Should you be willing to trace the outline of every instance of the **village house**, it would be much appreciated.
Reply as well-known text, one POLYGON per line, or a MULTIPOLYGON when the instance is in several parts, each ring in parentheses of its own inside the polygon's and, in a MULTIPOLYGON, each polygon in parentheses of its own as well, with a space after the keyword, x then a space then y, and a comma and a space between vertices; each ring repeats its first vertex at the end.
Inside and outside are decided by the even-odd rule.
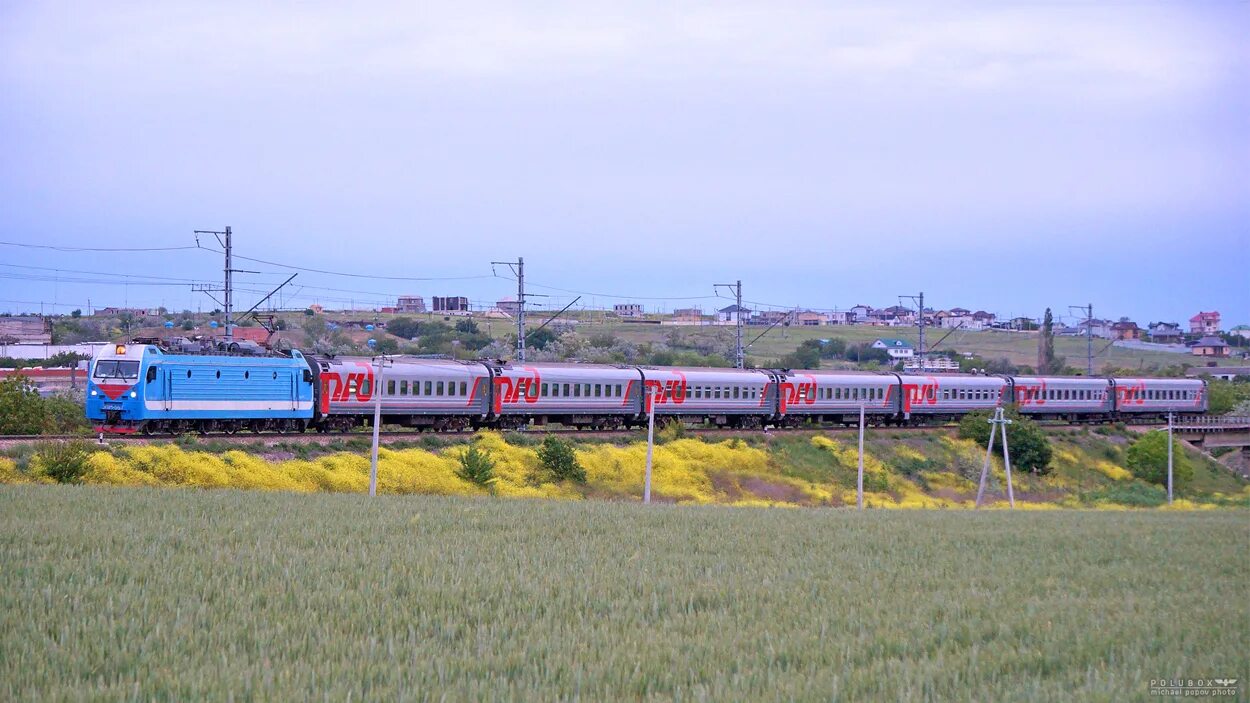
POLYGON ((1220 314, 1218 311, 1206 312, 1201 312, 1190 318, 1190 333, 1196 335, 1212 335, 1217 334, 1220 330, 1220 314))
POLYGON ((702 324, 704 320, 703 314, 701 308, 679 308, 674 310, 672 319, 674 323, 687 324, 702 324))
POLYGON ((758 312, 750 317, 748 324, 755 325, 765 325, 770 326, 778 324, 790 324, 793 311, 784 310, 769 310, 758 312))
POLYGON ((496 301, 495 308, 506 315, 513 316, 519 312, 520 306, 514 297, 509 296, 496 301))
POLYGON ((796 324, 800 326, 820 326, 825 324, 826 320, 825 315, 808 310, 799 312, 796 316, 796 324))
POLYGON ((1179 324, 1174 322, 1153 322, 1148 325, 1147 337, 1150 341, 1156 343, 1172 344, 1179 343, 1182 339, 1182 332, 1179 324))
POLYGON ((892 338, 880 338, 871 343, 871 348, 878 349, 884 349, 890 357, 892 361, 897 362, 912 358, 914 354, 914 347, 906 341, 892 338))
POLYGON ((747 308, 734 305, 730 305, 717 311, 717 320, 718 324, 737 324, 740 319, 745 322, 750 315, 752 311, 747 308))
POLYGON ((853 314, 849 311, 834 311, 827 314, 827 324, 832 325, 840 325, 853 324, 854 320, 853 314))
POLYGON ((1203 336, 1192 348, 1193 355, 1198 356, 1220 358, 1228 357, 1229 353, 1229 346, 1221 339, 1214 336, 1203 336))
POLYGON ((1111 331, 1113 339, 1120 340, 1136 340, 1141 338, 1141 331, 1137 324, 1127 318, 1122 318, 1111 325, 1111 331))
POLYGON ((397 298, 396 311, 402 313, 422 313, 426 312, 426 308, 424 300, 422 296, 417 296, 409 295, 407 296, 400 296, 397 298))
POLYGON ((849 311, 852 317, 852 324, 868 323, 870 314, 873 312, 873 307, 861 304, 860 304, 851 308, 849 311))
POLYGON ((614 304, 613 311, 617 316, 630 318, 643 316, 643 307, 641 304, 630 303, 626 304, 614 304))

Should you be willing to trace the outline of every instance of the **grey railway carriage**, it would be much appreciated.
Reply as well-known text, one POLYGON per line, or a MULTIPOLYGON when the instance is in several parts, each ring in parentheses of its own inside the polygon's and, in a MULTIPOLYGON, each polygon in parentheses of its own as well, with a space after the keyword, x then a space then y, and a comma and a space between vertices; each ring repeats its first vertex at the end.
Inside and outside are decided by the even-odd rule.
POLYGON ((497 425, 506 428, 517 428, 531 423, 539 425, 554 423, 581 428, 614 429, 637 424, 642 414, 642 375, 636 367, 569 363, 508 363, 498 367, 493 386, 493 417, 497 425))
POLYGON ((733 427, 760 427, 778 422, 779 374, 764 370, 743 370, 731 368, 667 367, 642 366, 638 368, 648 391, 653 395, 656 418, 733 427))

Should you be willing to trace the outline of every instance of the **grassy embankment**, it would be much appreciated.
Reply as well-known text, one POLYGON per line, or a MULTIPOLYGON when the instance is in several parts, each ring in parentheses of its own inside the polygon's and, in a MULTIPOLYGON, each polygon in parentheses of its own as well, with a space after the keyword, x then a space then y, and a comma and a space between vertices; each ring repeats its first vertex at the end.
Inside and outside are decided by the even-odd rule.
POLYGON ((426 497, 409 498, 216 491, 0 486, 0 698, 7 700, 441 699, 582 700, 1146 700, 1152 677, 1247 677, 1247 526, 1244 513, 1023 513, 798 511, 426 497))
MULTIPOLYGON (((726 439, 679 439, 662 432, 655 454, 654 497, 657 501, 696 504, 837 506, 854 504, 857 461, 854 433, 785 433, 726 439)), ((643 488, 646 443, 636 436, 613 441, 580 439, 575 445, 577 459, 586 470, 587 482, 559 481, 543 467, 537 454, 538 434, 480 433, 473 441, 494 459, 497 481, 485 488, 456 476, 468 437, 431 437, 382 449, 379 470, 380 492, 398 494, 476 495, 565 499, 638 500, 643 488)), ((75 480, 88 484, 270 489, 303 492, 363 492, 368 483, 367 439, 326 446, 299 444, 226 445, 193 441, 99 449, 89 444, 75 480)), ((873 429, 867 447, 865 489, 871 507, 971 508, 985 451, 982 446, 943 434, 873 429)), ((1166 504, 1164 489, 1137 480, 1124 468, 1125 450, 1132 436, 1110 428, 1050 432, 1054 453, 1051 473, 1043 476, 1014 472, 1017 501, 1021 508, 1090 507, 1158 507, 1166 504)), ((1178 487, 1176 508, 1250 506, 1250 485, 1203 455, 1187 451, 1195 476, 1178 487)), ((55 472, 54 462, 73 461, 62 453, 44 454, 28 446, 0 457, 0 483, 46 482, 55 472)), ((1001 506, 1005 500, 1001 456, 995 452, 989 498, 1001 506)))

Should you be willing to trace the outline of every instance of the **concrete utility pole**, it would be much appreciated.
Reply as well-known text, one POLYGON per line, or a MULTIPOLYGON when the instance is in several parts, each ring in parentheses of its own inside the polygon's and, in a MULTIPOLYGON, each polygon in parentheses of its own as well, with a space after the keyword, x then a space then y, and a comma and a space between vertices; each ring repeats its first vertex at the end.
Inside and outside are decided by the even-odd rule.
POLYGON ((719 288, 726 288, 734 291, 736 303, 735 319, 736 323, 735 366, 740 369, 744 368, 745 364, 745 359, 743 343, 742 294, 742 285, 741 280, 737 280, 734 284, 714 284, 714 292, 719 293, 719 288))
POLYGON ((369 493, 371 497, 376 497, 377 489, 377 477, 379 446, 379 437, 381 422, 381 413, 384 369, 388 361, 384 354, 373 359, 376 371, 374 381, 371 389, 374 399, 374 414, 372 432, 372 443, 369 493))
POLYGON ((909 299, 917 302, 918 306, 918 313, 917 318, 919 330, 919 338, 917 351, 918 359, 918 367, 922 374, 925 370, 924 356, 925 352, 925 330, 924 307, 924 293, 920 292, 918 296, 904 295, 899 297, 903 299, 909 299))
POLYGON ((1092 302, 1085 306, 1069 306, 1069 311, 1075 310, 1079 310, 1086 313, 1086 323, 1087 327, 1086 331, 1087 343, 1087 376, 1092 376, 1093 372, 1092 363, 1093 359, 1092 342, 1092 302))

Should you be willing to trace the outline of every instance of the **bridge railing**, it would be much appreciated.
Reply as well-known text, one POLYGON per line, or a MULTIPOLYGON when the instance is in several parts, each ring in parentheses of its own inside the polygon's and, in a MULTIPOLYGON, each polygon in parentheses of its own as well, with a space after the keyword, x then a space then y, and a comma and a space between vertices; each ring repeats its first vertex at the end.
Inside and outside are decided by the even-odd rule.
POLYGON ((1196 431, 1200 432, 1211 431, 1220 431, 1250 429, 1250 416, 1204 416, 1195 418, 1188 418, 1174 425, 1175 431, 1196 431))

